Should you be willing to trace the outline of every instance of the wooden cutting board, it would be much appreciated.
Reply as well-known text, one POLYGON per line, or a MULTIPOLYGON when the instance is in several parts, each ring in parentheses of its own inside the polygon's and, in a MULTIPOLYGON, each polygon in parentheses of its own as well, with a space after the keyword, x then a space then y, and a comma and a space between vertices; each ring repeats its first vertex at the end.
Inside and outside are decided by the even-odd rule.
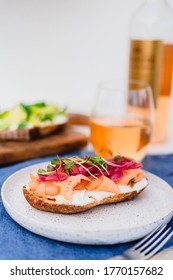
POLYGON ((71 128, 72 127, 67 127, 64 131, 58 134, 52 135, 41 139, 29 141, 19 141, 21 142, 13 141, 0 141, 0 165, 4 165, 12 163, 26 160, 34 158, 46 156, 59 154, 71 151, 80 149, 87 145, 87 137, 71 128))

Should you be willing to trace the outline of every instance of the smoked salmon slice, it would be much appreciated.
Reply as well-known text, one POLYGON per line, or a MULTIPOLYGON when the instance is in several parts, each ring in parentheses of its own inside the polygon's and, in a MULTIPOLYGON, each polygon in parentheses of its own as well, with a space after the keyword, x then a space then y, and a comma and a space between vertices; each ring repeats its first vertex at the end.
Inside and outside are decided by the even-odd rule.
POLYGON ((105 176, 101 176, 97 179, 95 179, 91 182, 87 184, 85 188, 87 189, 85 190, 92 191, 102 191, 116 193, 120 193, 119 189, 117 185, 112 180, 105 176))
POLYGON ((39 179, 38 181, 38 177, 37 177, 32 174, 30 174, 30 177, 29 188, 33 191, 37 190, 36 189, 40 184, 39 179))
POLYGON ((133 180, 135 181, 133 182, 137 182, 139 181, 144 177, 144 173, 143 170, 139 169, 131 169, 123 171, 123 177, 118 180, 115 181, 116 184, 123 185, 128 185, 132 179, 133 180))
POLYGON ((95 179, 90 176, 90 177, 81 174, 79 175, 69 177, 65 180, 60 182, 61 181, 48 181, 40 182, 38 178, 31 174, 30 176, 31 180, 29 184, 30 189, 38 196, 43 198, 47 196, 55 197, 60 193, 64 198, 68 200, 72 200, 74 191, 86 190, 89 191, 101 191, 114 193, 118 194, 120 191, 117 185, 128 185, 132 179, 135 183, 140 180, 144 177, 144 172, 140 169, 130 169, 123 171, 123 176, 121 179, 114 181, 103 175, 95 179))
POLYGON ((80 186, 83 184, 84 185, 86 184, 82 182, 84 181, 85 182, 89 181, 88 182, 92 181, 89 178, 81 174, 80 175, 72 176, 71 176, 67 179, 61 182, 54 182, 54 184, 60 188, 60 194, 61 194, 68 200, 72 200, 72 197, 74 189, 77 185, 80 186))

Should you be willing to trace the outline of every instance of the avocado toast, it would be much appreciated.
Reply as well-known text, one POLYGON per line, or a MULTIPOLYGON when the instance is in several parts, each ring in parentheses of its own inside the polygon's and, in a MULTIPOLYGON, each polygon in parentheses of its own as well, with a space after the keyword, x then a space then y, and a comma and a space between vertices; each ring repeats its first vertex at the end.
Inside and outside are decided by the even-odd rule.
POLYGON ((0 140, 30 140, 39 138, 50 134, 54 132, 62 129, 65 125, 67 121, 67 114, 65 109, 62 109, 56 106, 51 104, 47 104, 44 102, 37 103, 28 105, 23 103, 19 104, 10 110, 4 112, 0 114, 0 140))

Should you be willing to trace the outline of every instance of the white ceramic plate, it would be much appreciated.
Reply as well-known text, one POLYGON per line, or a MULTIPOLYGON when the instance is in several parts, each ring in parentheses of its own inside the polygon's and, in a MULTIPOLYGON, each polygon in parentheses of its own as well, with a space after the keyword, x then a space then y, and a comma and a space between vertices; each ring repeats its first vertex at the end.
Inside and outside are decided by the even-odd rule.
POLYGON ((137 197, 133 200, 110 205, 98 206, 86 212, 71 215, 49 213, 37 210, 30 206, 23 195, 22 190, 22 186, 29 182, 29 173, 37 173, 38 168, 44 168, 48 163, 41 163, 20 170, 8 178, 3 185, 1 194, 3 203, 9 215, 18 223, 25 228, 35 233, 53 239, 68 242, 84 244, 112 244, 130 241, 143 237, 158 225, 161 221, 168 222, 173 215, 173 191, 167 183, 154 175, 146 172, 149 182, 149 186, 137 197))

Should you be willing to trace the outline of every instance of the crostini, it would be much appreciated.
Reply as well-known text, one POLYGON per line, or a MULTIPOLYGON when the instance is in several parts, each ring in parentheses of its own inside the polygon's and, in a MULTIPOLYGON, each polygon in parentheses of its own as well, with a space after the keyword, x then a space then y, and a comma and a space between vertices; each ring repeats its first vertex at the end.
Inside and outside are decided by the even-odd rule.
POLYGON ((30 205, 40 210, 58 213, 63 213, 67 214, 85 211, 98 205, 118 202, 131 199, 135 197, 147 187, 148 181, 142 169, 142 164, 130 159, 119 155, 107 160, 101 157, 91 156, 92 157, 86 156, 82 158, 77 156, 66 158, 56 158, 51 161, 46 170, 42 169, 39 169, 37 175, 30 174, 30 181, 27 185, 23 186, 23 192, 26 199, 30 205))
POLYGON ((8 111, 2 112, 0 115, 0 140, 18 140, 16 141, 30 140, 40 138, 59 130, 62 130, 67 122, 67 113, 65 109, 58 108, 57 106, 51 104, 47 104, 43 102, 32 104, 20 104, 8 111))

